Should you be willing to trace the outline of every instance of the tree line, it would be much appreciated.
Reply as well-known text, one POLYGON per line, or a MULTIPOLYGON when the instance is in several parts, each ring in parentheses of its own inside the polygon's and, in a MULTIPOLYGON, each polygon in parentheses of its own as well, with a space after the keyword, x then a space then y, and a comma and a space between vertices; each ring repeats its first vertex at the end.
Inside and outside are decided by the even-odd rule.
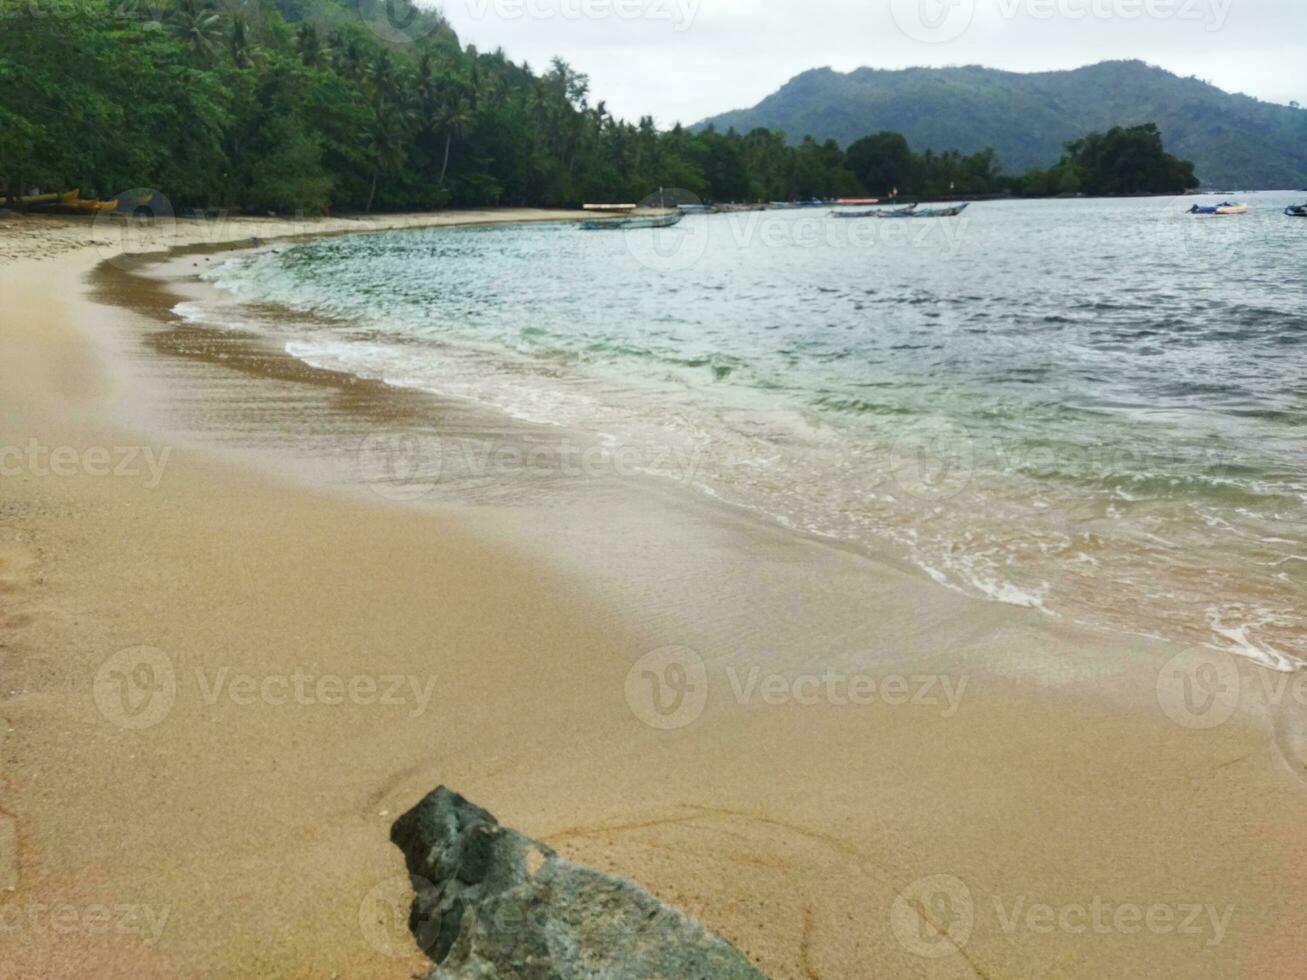
POLYGON ((438 12, 397 8, 388 0, 0 0, 0 187, 10 199, 34 187, 107 197, 135 187, 157 187, 178 207, 290 212, 399 210, 496 205, 571 206, 587 201, 640 201, 659 188, 681 188, 708 202, 737 202, 861 196, 947 196, 951 195, 1168 192, 1195 185, 1191 167, 1164 155, 1155 126, 1116 131, 1079 140, 1050 172, 1003 176, 992 149, 973 154, 914 152, 900 134, 878 133, 842 149, 835 141, 790 143, 780 131, 659 130, 651 117, 624 122, 591 97, 588 79, 559 58, 539 73, 496 52, 464 48, 438 12))

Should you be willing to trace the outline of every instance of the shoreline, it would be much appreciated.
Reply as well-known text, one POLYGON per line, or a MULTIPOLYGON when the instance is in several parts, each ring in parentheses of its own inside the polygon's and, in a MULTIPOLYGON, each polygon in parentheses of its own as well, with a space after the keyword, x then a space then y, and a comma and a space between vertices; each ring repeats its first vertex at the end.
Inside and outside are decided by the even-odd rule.
MULTIPOLYGON (((1126 975, 1220 977, 1292 971, 1307 855, 1298 833, 1303 788, 1273 749, 1271 718, 1258 714, 1251 666, 1247 712, 1208 732, 1178 724, 1158 707, 1160 669, 1179 651, 1140 639, 1101 640, 1014 609, 964 599, 882 564, 666 494, 615 486, 534 500, 414 508, 287 483, 199 445, 144 442, 170 454, 160 482, 90 472, 91 451, 131 445, 132 431, 104 425, 135 393, 81 337, 119 346, 137 335, 132 315, 81 296, 99 254, 75 253, 51 261, 0 265, 12 328, 2 338, 0 444, 74 448, 78 473, 6 478, 0 542, 0 693, 6 760, 2 798, 19 840, 16 900, 25 906, 133 904, 168 913, 158 935, 19 930, 18 975, 97 965, 98 975, 407 976, 424 961, 391 920, 377 933, 375 890, 404 871, 386 836, 390 820, 442 781, 576 860, 637 880, 732 941, 773 977, 911 976, 1126 975), (1215 947, 1212 933, 1085 936, 1006 928, 992 901, 1088 906, 1099 895, 1142 906, 1192 904, 1237 910, 1215 947), (966 883, 975 921, 960 954, 929 959, 894 929, 897 896, 940 873, 966 883), (162 652, 176 682, 169 713, 146 728, 116 724, 95 683, 112 657, 144 646, 162 652), (666 648, 690 648, 702 659, 707 698, 696 717, 674 727, 644 698, 635 667, 666 667, 666 648), (352 702, 295 704, 296 672, 343 679, 417 678, 396 704, 352 702), (904 681, 923 704, 888 692, 863 704, 848 686, 853 677, 904 681), (1158 818, 1160 798, 1185 807, 1179 855, 1174 822, 1158 818), (233 695, 232 675, 253 680, 253 695, 233 695), (914 677, 935 677, 931 692, 910 688, 914 677)), ((250 430, 275 429, 284 447, 313 424, 341 424, 340 390, 274 377, 233 389, 229 367, 199 364, 198 418, 245 414, 250 430)), ((142 371, 160 371, 157 352, 136 352, 142 371)))

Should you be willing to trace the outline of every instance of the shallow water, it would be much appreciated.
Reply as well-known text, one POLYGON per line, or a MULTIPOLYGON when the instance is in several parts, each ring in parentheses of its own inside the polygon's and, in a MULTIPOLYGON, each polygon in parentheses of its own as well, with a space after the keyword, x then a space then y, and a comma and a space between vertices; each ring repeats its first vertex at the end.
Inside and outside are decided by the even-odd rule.
MULTIPOLYGON (((1227 648, 1283 669, 1307 660, 1307 427, 1307 325, 1302 316, 1307 222, 1281 216, 1293 194, 1256 194, 1245 218, 1194 218, 1183 213, 1193 199, 981 203, 956 220, 838 221, 819 210, 690 217, 669 231, 587 233, 564 224, 398 232, 338 238, 235 256, 205 275, 240 303, 184 303, 177 311, 193 322, 274 334, 306 362, 471 401, 550 428, 549 465, 571 475, 655 473, 798 529, 853 544, 889 546, 946 586, 1075 621, 1227 648)), ((446 472, 510 481, 532 463, 452 438, 436 449, 450 457, 446 472)))

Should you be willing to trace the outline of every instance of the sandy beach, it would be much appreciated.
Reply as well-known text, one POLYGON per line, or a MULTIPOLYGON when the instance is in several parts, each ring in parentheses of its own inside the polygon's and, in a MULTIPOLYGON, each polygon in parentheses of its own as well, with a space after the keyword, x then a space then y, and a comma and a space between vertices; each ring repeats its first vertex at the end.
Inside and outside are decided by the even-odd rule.
MULTIPOLYGON (((1037 611, 967 598, 886 556, 854 553, 634 479, 547 473, 524 499, 456 499, 367 486, 357 447, 387 446, 426 418, 468 429, 489 424, 454 405, 305 368, 183 331, 168 315, 193 253, 158 279, 133 286, 123 250, 208 248, 379 228, 576 217, 558 213, 506 211, 323 222, 179 222, 156 238, 108 235, 87 221, 0 220, 0 977, 416 977, 430 965, 405 930, 409 882, 387 833, 394 818, 443 783, 571 858, 636 880, 732 941, 772 978, 1307 978, 1307 779, 1285 731, 1307 711, 1302 678, 1140 637, 1081 630, 1037 611)), ((505 425, 490 435, 504 445, 539 436, 505 425)))

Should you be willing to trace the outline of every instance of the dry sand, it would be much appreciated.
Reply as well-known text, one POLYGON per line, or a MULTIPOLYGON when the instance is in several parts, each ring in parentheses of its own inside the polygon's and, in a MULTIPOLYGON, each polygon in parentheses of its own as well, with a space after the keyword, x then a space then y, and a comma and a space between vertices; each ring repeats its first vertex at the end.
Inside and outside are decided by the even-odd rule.
MULTIPOLYGON (((0 529, 0 890, 0 977, 411 977, 425 965, 405 934, 403 861, 386 838, 391 819, 443 782, 571 857, 633 877, 728 937, 774 978, 1307 978, 1307 793, 1259 692, 1278 677, 1241 666, 1242 705, 1227 723, 1208 729, 1187 724, 1167 665, 1180 651, 1143 639, 1082 633, 1034 612, 964 599, 881 558, 850 554, 651 487, 603 485, 511 504, 410 506, 261 469, 167 427, 120 428, 112 420, 172 412, 186 391, 192 416, 297 431, 358 425, 358 402, 387 396, 318 379, 239 375, 214 357, 175 364, 142 338, 139 316, 91 301, 86 281, 97 264, 123 246, 81 222, 0 221, 0 529), (661 686, 661 715, 637 660, 670 644, 703 656, 706 705, 661 686), (853 676, 890 684, 865 704, 848 704, 853 676), (135 381, 154 368, 163 380, 156 390, 135 381)), ((306 229, 262 223, 174 228, 162 245, 269 238, 306 229)), ((678 680, 665 661, 643 662, 656 678, 678 680)), ((320 223, 314 233, 360 228, 358 223, 320 223)))

